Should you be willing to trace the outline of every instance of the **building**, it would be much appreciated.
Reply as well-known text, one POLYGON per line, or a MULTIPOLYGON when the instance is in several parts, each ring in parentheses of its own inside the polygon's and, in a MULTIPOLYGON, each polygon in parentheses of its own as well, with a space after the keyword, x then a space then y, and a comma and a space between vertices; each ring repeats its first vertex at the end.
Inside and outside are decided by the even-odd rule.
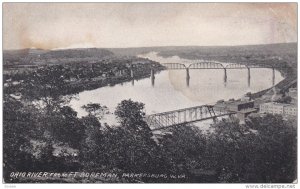
POLYGON ((289 93, 288 91, 289 96, 291 96, 293 98, 297 98, 297 88, 289 88, 289 93))
POLYGON ((258 112, 256 108, 254 108, 254 101, 247 101, 249 100, 243 101, 240 100, 236 101, 232 100, 226 101, 221 100, 217 102, 217 103, 214 107, 214 109, 218 110, 219 109, 224 109, 228 111, 234 112, 237 114, 237 118, 239 119, 241 124, 244 124, 245 122, 246 117, 252 113, 258 112))
POLYGON ((279 103, 269 102, 270 103, 265 103, 260 105, 260 113, 264 113, 279 114, 283 114, 284 112, 284 104, 279 103))
POLYGON ((260 105, 260 113, 280 114, 282 115, 293 116, 297 116, 297 106, 289 104, 278 103, 272 102, 268 102, 270 103, 265 103, 260 105))
POLYGON ((251 108, 255 107, 254 106, 254 101, 236 101, 234 102, 233 102, 229 104, 228 105, 229 110, 234 111, 239 111, 251 108))
POLYGON ((237 101, 231 100, 233 101, 218 101, 216 105, 215 106, 216 108, 227 109, 227 110, 237 112, 242 110, 254 108, 254 101, 237 101))
POLYGON ((287 105, 289 106, 285 106, 284 109, 284 114, 286 115, 293 116, 297 116, 297 106, 295 105, 287 105))
POLYGON ((289 96, 292 98, 291 103, 296 104, 297 104, 297 96, 298 98, 297 92, 297 88, 289 88, 288 95, 289 96))

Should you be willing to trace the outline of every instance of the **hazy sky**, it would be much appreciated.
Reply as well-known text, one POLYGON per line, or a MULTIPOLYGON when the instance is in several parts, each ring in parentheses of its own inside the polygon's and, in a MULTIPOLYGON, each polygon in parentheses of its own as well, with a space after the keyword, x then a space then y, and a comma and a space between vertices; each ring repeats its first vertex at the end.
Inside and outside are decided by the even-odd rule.
POLYGON ((174 45, 178 46, 191 45, 205 46, 210 45, 235 45, 297 42, 297 3, 291 3, 171 3, 3 3, 3 49, 37 48, 52 49, 86 47, 128 47, 151 46, 167 46, 174 45))

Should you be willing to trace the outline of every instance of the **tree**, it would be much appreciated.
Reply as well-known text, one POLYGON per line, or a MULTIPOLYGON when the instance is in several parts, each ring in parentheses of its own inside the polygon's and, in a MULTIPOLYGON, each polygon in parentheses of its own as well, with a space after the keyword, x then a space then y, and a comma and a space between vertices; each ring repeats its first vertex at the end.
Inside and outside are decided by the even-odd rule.
POLYGON ((205 135, 201 131, 201 130, 196 127, 192 126, 181 125, 169 129, 167 133, 165 133, 160 141, 160 145, 162 149, 161 155, 166 159, 166 163, 169 167, 169 172, 174 174, 183 173, 187 173, 193 169, 203 168, 207 168, 204 162, 205 153, 206 145, 206 139, 205 135))
POLYGON ((39 116, 43 118, 43 126, 47 133, 54 143, 56 142, 57 143, 62 142, 68 144, 70 147, 77 148, 83 138, 84 130, 84 126, 81 122, 77 117, 77 112, 74 111, 71 107, 67 106, 63 106, 56 111, 47 112, 46 113, 39 116))
POLYGON ((122 127, 126 127, 125 128, 133 133, 137 133, 150 134, 150 129, 147 124, 143 119, 145 115, 143 111, 144 107, 144 104, 139 102, 134 102, 130 99, 128 100, 124 100, 119 103, 116 109, 115 114, 117 117, 122 127))
POLYGON ((106 106, 102 106, 98 103, 90 103, 81 107, 86 110, 89 114, 90 115, 97 117, 98 119, 102 119, 104 115, 104 114, 108 114, 109 112, 107 107, 106 106))
POLYGON ((145 121, 143 120, 145 113, 143 112, 144 104, 139 102, 134 102, 130 99, 128 100, 124 100, 120 103, 118 105, 116 109, 115 114, 119 120, 120 126, 110 131, 115 141, 111 141, 111 145, 118 147, 114 147, 120 150, 114 152, 119 155, 113 155, 110 157, 118 157, 118 167, 130 171, 146 171, 150 172, 156 169, 159 164, 156 160, 157 157, 158 147, 152 138, 152 134, 150 129, 145 121))
POLYGON ((269 114, 265 116, 252 116, 247 124, 252 129, 257 129, 257 136, 255 141, 256 145, 256 157, 252 159, 260 162, 259 166, 255 167, 258 169, 256 173, 257 177, 261 178, 260 182, 277 182, 283 183, 288 182, 292 182, 296 179, 297 151, 297 131, 295 122, 292 120, 286 120, 281 116, 269 114))
POLYGON ((40 100, 45 103, 46 107, 52 107, 54 108, 62 104, 66 104, 73 96, 73 95, 66 96, 70 93, 69 91, 70 89, 65 79, 69 79, 69 75, 65 73, 65 68, 61 65, 53 65, 51 66, 47 66, 40 68, 36 70, 30 75, 24 79, 24 85, 22 85, 21 91, 25 98, 32 101, 36 100, 40 100), (54 104, 56 106, 50 106, 54 104))
POLYGON ((295 127, 291 125, 289 121, 284 121, 281 116, 275 116, 267 114, 267 116, 251 116, 244 126, 239 124, 237 121, 224 120, 214 125, 215 132, 214 132, 209 136, 207 146, 208 153, 212 155, 211 161, 217 162, 215 168, 218 172, 219 176, 219 182, 262 182, 260 183, 292 182, 296 177, 296 142, 297 140, 295 127))
POLYGON ((218 182, 243 182, 240 174, 244 172, 244 166, 241 165, 243 161, 247 161, 247 154, 242 152, 244 149, 246 152, 246 145, 244 145, 243 140, 250 136, 251 134, 247 128, 239 124, 238 120, 232 119, 223 119, 212 126, 213 130, 214 131, 207 136, 207 151, 206 153, 208 158, 207 161, 211 168, 217 171, 218 179, 217 177, 218 182))
POLYGON ((32 126, 30 119, 30 113, 23 111, 24 106, 19 102, 12 98, 8 95, 4 95, 3 114, 4 119, 3 120, 3 155, 4 175, 5 181, 9 183, 9 175, 11 171, 26 171, 29 165, 32 161, 31 155, 21 150, 25 146, 29 146, 29 137, 30 131, 34 130, 34 128, 31 128, 32 126))
POLYGON ((85 169, 89 169, 98 168, 104 165, 104 160, 105 160, 103 155, 104 153, 103 149, 103 145, 106 145, 102 142, 103 138, 103 134, 101 130, 101 124, 98 119, 94 116, 93 115, 89 115, 80 119, 81 122, 84 128, 84 132, 82 133, 81 134, 83 139, 81 140, 80 145, 80 156, 81 162, 84 166, 85 169))

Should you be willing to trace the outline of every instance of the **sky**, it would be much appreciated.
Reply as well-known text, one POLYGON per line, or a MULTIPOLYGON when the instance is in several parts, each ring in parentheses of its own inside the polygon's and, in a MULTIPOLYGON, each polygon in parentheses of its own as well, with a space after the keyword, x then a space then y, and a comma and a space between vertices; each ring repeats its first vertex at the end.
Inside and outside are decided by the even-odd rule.
POLYGON ((223 46, 293 42, 297 42, 297 3, 292 3, 3 3, 3 49, 10 49, 36 48, 49 49, 82 48, 94 47, 105 48, 161 46, 223 46))

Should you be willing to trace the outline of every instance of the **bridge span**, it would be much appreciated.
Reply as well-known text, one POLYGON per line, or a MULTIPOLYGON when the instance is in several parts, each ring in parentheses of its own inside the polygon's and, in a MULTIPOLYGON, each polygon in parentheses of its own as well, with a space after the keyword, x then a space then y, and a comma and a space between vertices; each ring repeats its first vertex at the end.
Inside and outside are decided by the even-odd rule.
POLYGON ((223 108, 218 108, 211 105, 201 105, 203 106, 199 106, 182 109, 166 112, 148 115, 145 118, 145 120, 151 129, 152 131, 157 130, 163 129, 183 124, 197 122, 209 119, 214 119, 218 117, 235 114, 236 112, 226 110, 223 108))
MULTIPOLYGON (((275 85, 275 69, 278 68, 284 69, 283 68, 287 69, 290 68, 285 65, 279 66, 277 66, 269 64, 247 64, 249 65, 234 63, 224 63, 212 62, 206 61, 208 62, 199 62, 187 64, 181 63, 160 63, 168 70, 186 70, 186 82, 187 86, 189 86, 190 80, 190 74, 189 70, 192 69, 219 69, 224 70, 224 83, 226 87, 227 79, 227 70, 238 69, 247 69, 248 77, 248 85, 250 88, 250 84, 251 76, 250 69, 257 68, 268 68, 272 69, 272 84, 275 85)), ((151 68, 151 74, 150 74, 152 86, 154 86, 155 80, 155 68, 151 68)), ((130 69, 130 75, 132 79, 132 83, 134 86, 134 67, 133 65, 130 69)))
MULTIPOLYGON (((208 62, 199 62, 197 63, 192 63, 188 65, 181 63, 162 63, 163 66, 170 70, 179 69, 241 69, 260 68, 278 68, 278 66, 274 66, 269 64, 249 64, 249 65, 234 63, 226 63, 208 62)), ((283 66, 280 68, 284 67, 286 66, 283 66)))
POLYGON ((228 63, 224 64, 215 62, 199 62, 197 63, 192 63, 188 65, 181 63, 162 63, 162 65, 166 67, 169 70, 176 70, 185 69, 186 71, 186 75, 187 85, 189 85, 190 75, 189 70, 192 69, 219 69, 224 70, 224 83, 228 82, 227 81, 227 70, 236 69, 247 69, 248 71, 248 84, 250 87, 250 82, 251 76, 250 69, 257 68, 268 68, 272 69, 272 83, 274 86, 275 82, 275 68, 289 68, 285 65, 281 66, 276 66, 268 64, 251 64, 247 65, 234 63, 228 63))

